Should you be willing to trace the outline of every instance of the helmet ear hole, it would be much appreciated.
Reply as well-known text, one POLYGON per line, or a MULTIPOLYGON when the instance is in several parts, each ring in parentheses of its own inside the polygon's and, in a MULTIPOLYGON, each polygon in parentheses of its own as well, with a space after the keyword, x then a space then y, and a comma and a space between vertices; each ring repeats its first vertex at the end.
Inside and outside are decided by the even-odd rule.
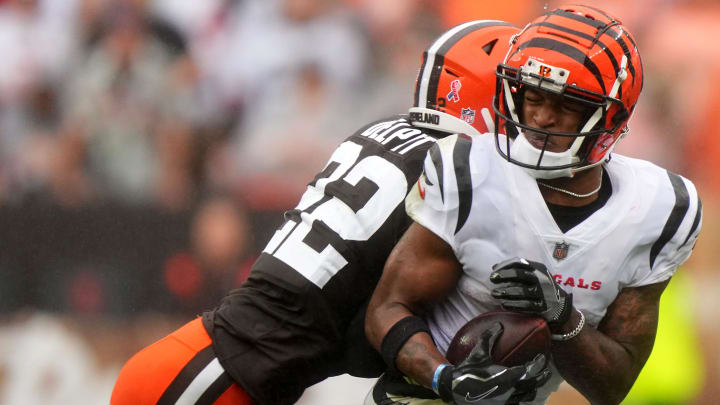
POLYGON ((487 55, 491 55, 492 51, 497 43, 498 41, 498 39, 494 39, 483 46, 482 49, 487 55))
POLYGON ((460 77, 459 75, 447 68, 444 69, 445 73, 446 73, 452 76, 456 77, 460 77))

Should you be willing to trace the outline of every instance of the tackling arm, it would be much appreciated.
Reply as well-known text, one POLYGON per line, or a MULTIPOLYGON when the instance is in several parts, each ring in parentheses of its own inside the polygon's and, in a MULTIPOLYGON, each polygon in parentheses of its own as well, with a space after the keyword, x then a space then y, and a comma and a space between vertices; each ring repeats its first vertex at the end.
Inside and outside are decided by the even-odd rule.
MULTIPOLYGON (((667 281, 637 288, 627 288, 621 291, 609 308, 597 329, 585 328, 573 339, 553 343, 552 352, 555 364, 565 380, 579 391, 594 404, 619 404, 629 391, 651 353, 657 329, 660 296, 669 282, 667 281)), ((563 333, 569 332, 579 323, 579 314, 574 310, 571 316, 558 332, 563 333)))

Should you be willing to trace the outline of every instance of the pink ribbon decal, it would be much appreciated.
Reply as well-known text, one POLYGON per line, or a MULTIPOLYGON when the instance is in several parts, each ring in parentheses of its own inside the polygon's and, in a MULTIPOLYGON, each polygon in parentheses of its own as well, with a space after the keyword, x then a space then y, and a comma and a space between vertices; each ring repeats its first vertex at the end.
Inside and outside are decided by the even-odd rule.
POLYGON ((460 98, 458 93, 460 89, 462 86, 460 81, 456 79, 450 84, 451 90, 448 94, 446 99, 451 100, 456 103, 460 101, 460 98))

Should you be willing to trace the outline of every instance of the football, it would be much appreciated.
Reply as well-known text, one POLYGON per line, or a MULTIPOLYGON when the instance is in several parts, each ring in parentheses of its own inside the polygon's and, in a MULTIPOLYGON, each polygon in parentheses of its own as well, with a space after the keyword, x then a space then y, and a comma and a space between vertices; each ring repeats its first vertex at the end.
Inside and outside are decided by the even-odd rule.
POLYGON ((484 313, 472 319, 459 330, 452 340, 447 350, 446 357, 452 364, 457 365, 467 357, 478 342, 482 333, 496 322, 500 322, 503 326, 503 332, 497 339, 491 353, 493 360, 498 364, 508 367, 520 365, 532 360, 537 354, 542 353, 547 356, 550 350, 551 340, 550 332, 546 321, 539 316, 505 311, 484 313))

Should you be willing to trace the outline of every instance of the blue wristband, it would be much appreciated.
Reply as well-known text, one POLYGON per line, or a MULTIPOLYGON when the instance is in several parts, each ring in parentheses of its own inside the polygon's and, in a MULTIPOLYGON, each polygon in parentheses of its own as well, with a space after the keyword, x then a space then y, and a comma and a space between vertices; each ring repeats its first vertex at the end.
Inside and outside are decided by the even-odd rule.
POLYGON ((446 367, 450 366, 450 364, 441 364, 436 368, 432 381, 432 389, 435 393, 439 395, 438 387, 439 379, 443 369, 446 367))

